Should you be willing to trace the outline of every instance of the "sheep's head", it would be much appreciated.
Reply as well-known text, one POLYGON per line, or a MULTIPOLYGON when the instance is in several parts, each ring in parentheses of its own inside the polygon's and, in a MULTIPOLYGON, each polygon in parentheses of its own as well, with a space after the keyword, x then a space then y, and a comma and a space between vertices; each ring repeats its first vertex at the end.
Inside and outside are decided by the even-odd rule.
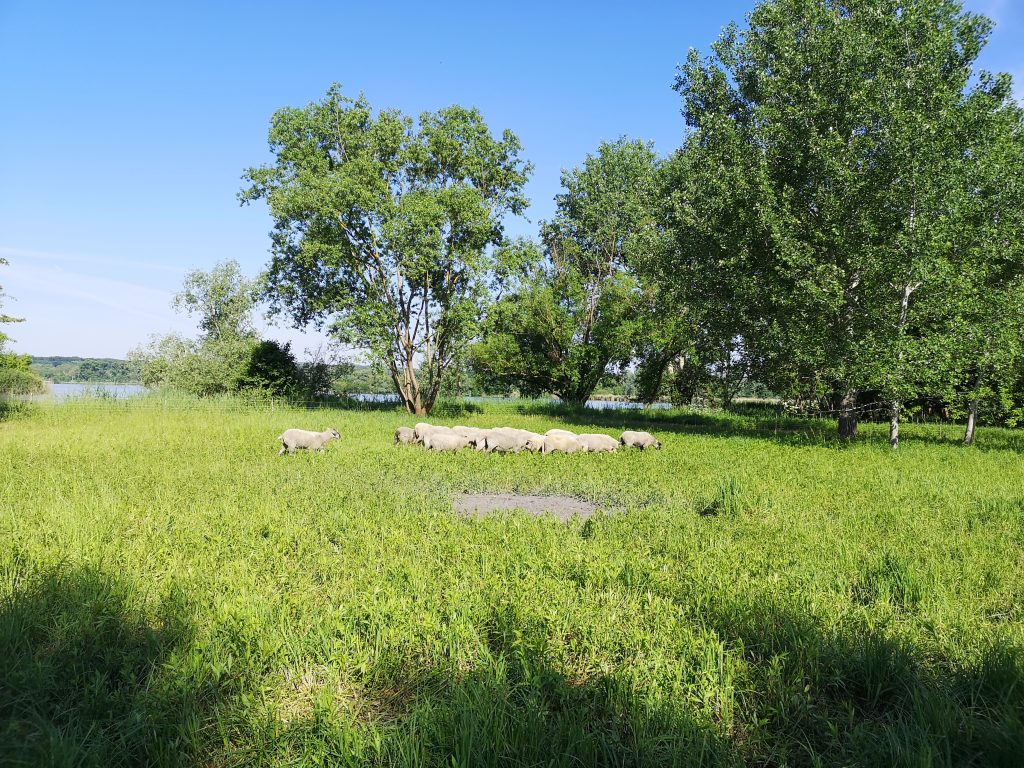
POLYGON ((328 439, 340 439, 340 433, 334 428, 326 430, 328 433, 328 439))

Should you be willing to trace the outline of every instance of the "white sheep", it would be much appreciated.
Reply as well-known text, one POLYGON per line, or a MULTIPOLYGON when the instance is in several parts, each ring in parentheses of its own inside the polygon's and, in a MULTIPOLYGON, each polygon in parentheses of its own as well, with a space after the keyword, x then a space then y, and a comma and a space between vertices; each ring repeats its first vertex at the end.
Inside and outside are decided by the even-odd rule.
POLYGON ((533 452, 544 452, 546 436, 535 433, 530 433, 528 437, 526 437, 526 450, 533 452))
POLYGON ((422 443, 426 434, 437 431, 448 433, 453 433, 450 427, 437 425, 432 425, 428 423, 417 423, 414 428, 415 435, 418 442, 422 443))
POLYGON ((581 450, 582 447, 575 435, 571 436, 560 434, 549 434, 544 437, 543 441, 542 452, 546 454, 554 452, 573 453, 581 450))
POLYGON ((457 451, 470 446, 470 439, 450 431, 433 430, 427 432, 424 437, 423 443, 426 450, 443 451, 457 451))
POLYGON ((544 436, 561 436, 575 438, 577 433, 562 429, 555 428, 557 429, 551 429, 546 432, 544 436))
POLYGON ((399 443, 408 444, 413 444, 417 443, 415 431, 413 428, 405 427, 403 426, 396 429, 394 435, 394 441, 397 445, 399 443))
POLYGON ((508 452, 517 453, 525 449, 529 438, 520 434, 516 434, 516 431, 503 428, 490 430, 484 438, 484 450, 488 452, 508 452))
POLYGON ((580 435, 576 438, 580 444, 584 452, 600 452, 602 451, 613 452, 617 450, 619 446, 619 442, 614 438, 605 434, 589 433, 580 435))
POLYGON ((477 441, 482 441, 485 436, 486 430, 479 428, 457 425, 451 428, 455 434, 468 438, 471 446, 478 447, 480 443, 477 441))
POLYGON ((332 428, 319 433, 300 429, 288 429, 277 438, 283 443, 278 455, 291 454, 300 449, 320 452, 328 441, 341 438, 338 431, 332 428))
POLYGON ((649 433, 645 431, 630 431, 628 430, 623 432, 619 439, 619 443, 626 447, 632 447, 644 450, 648 448, 661 449, 661 443, 649 433))

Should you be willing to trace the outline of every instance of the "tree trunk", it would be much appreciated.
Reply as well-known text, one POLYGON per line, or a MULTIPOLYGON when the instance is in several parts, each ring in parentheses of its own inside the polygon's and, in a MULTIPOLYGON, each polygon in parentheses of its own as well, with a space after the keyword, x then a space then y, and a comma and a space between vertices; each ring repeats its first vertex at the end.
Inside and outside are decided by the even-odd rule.
POLYGON ((899 443, 900 416, 902 404, 899 400, 894 400, 891 405, 891 412, 889 436, 889 441, 892 448, 898 448, 899 443))
POLYGON ((856 406, 857 402, 857 394, 856 390, 847 390, 842 393, 839 405, 839 411, 838 430, 840 439, 845 442, 853 439, 857 436, 858 426, 856 406))
POLYGON ((963 442, 965 446, 969 446, 973 445, 974 441, 979 401, 977 391, 971 401, 968 419, 963 442))

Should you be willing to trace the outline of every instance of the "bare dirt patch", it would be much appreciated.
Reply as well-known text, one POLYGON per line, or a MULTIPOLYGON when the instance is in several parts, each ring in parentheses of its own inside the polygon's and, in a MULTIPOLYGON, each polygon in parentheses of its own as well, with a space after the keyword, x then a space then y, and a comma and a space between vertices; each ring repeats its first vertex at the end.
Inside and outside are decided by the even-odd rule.
POLYGON ((552 495, 488 494, 459 494, 453 500, 453 509, 459 514, 472 517, 482 517, 496 511, 520 509, 533 516, 541 516, 550 512, 564 522, 577 515, 584 520, 594 515, 598 509, 595 504, 572 497, 552 495))

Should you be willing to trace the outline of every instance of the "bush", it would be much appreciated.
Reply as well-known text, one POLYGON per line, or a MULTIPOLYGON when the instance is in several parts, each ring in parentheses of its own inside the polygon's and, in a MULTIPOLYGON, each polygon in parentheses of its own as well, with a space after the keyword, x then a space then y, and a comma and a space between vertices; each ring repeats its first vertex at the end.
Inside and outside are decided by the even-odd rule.
POLYGON ((45 386, 43 380, 29 371, 16 368, 0 367, 0 394, 9 395, 21 395, 38 394, 45 391, 45 386))

